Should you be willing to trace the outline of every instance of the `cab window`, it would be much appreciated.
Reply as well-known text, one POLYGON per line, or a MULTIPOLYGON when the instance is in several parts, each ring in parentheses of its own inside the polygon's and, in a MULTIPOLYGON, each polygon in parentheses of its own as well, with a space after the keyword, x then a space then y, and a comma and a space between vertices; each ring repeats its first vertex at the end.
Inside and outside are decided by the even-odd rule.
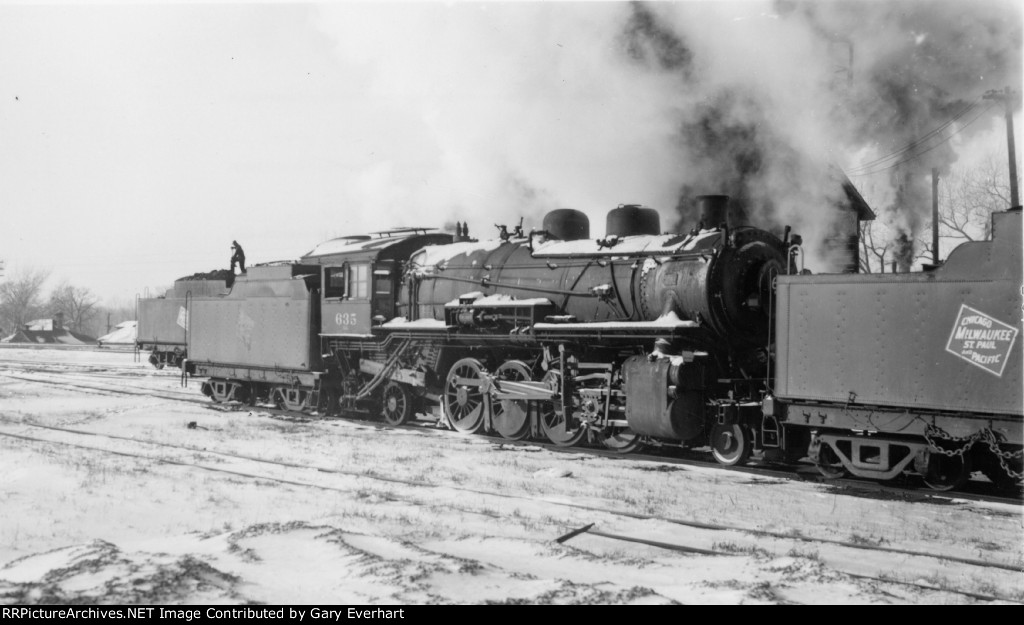
POLYGON ((347 263, 340 267, 328 267, 324 269, 325 292, 323 296, 327 299, 345 299, 368 300, 370 295, 370 272, 368 263, 347 263))
POLYGON ((350 264, 347 289, 347 295, 349 299, 354 299, 365 300, 369 299, 370 277, 368 263, 350 264))
POLYGON ((347 265, 340 267, 335 267, 325 268, 325 289, 324 298, 341 298, 345 296, 346 290, 346 277, 347 265))

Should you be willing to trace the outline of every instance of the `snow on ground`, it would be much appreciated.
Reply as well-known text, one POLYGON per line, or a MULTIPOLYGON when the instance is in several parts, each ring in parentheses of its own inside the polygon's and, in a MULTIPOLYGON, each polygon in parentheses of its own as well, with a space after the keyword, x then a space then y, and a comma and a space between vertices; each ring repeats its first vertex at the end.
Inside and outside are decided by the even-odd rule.
POLYGON ((1020 506, 956 500, 926 503, 851 496, 825 484, 768 478, 713 468, 552 452, 533 445, 508 445, 430 428, 393 430, 369 421, 286 419, 257 409, 217 410, 198 403, 88 389, 88 384, 129 391, 160 389, 162 395, 201 398, 197 382, 182 390, 176 372, 153 370, 129 353, 3 349, 0 358, 0 602, 291 603, 423 604, 434 603, 974 603, 979 595, 1024 602, 1024 529, 1020 506), (26 370, 27 361, 59 366, 60 374, 26 370), (593 529, 559 544, 556 538, 590 523, 593 529), (717 524, 774 534, 702 528, 698 524, 717 524), (623 538, 651 540, 674 548, 631 542, 623 538), (983 567, 968 561, 982 561, 1006 568, 983 567), (858 549, 836 541, 890 551, 858 549), (678 549, 713 551, 719 556, 678 549))

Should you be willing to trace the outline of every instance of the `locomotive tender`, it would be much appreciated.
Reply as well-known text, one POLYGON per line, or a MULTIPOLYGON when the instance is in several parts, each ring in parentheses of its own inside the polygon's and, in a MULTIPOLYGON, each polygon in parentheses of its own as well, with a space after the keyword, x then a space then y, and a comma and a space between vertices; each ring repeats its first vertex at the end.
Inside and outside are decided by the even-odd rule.
POLYGON ((402 424, 418 413, 432 412, 459 432, 491 431, 509 439, 542 437, 562 446, 587 440, 625 453, 646 442, 710 447, 721 464, 741 464, 756 450, 775 460, 811 457, 827 477, 847 472, 884 480, 904 472, 920 473, 933 488, 952 488, 978 467, 1002 481, 1021 477, 1022 416, 1018 292, 1021 282, 1020 209, 995 215, 995 240, 958 247, 944 266, 923 274, 793 276, 798 238, 752 228, 724 195, 699 197, 700 219, 687 233, 661 233, 657 211, 631 204, 609 212, 605 238, 591 239, 585 214, 561 208, 546 215, 542 230, 477 241, 424 229, 401 229, 325 242, 295 262, 251 267, 225 295, 212 288, 191 295, 187 309, 187 372, 205 378, 202 391, 218 401, 272 402, 290 410, 379 414, 391 424, 402 424))
POLYGON ((992 215, 992 241, 967 242, 954 249, 942 266, 929 271, 898 274, 783 276, 778 280, 775 367, 773 395, 765 404, 765 418, 777 420, 790 437, 808 442, 810 456, 827 476, 847 471, 866 478, 887 480, 909 469, 925 476, 926 483, 936 489, 955 488, 977 467, 998 483, 1021 480, 1024 433, 1024 380, 1020 334, 1022 322, 1022 223, 1020 207, 992 215))

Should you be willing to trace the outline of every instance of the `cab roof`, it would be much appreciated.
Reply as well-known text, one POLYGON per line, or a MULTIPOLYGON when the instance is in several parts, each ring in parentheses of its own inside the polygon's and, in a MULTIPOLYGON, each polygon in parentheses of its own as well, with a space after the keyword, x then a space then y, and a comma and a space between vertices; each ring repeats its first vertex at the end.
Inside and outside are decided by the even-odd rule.
MULTIPOLYGON (((451 242, 452 235, 435 229, 419 228, 401 228, 374 233, 370 235, 354 235, 335 238, 319 244, 300 258, 304 262, 316 262, 324 257, 347 256, 358 258, 375 258, 383 252, 413 247, 417 249, 426 245, 451 242)), ((406 254, 414 250, 409 250, 406 254)))

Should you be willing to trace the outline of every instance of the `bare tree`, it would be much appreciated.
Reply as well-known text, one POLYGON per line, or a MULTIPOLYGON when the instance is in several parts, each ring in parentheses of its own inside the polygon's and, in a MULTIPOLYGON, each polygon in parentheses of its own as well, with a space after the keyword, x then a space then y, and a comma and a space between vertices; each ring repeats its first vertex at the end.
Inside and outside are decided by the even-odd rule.
POLYGON ((91 323, 83 326, 85 333, 97 337, 105 335, 123 321, 135 320, 136 316, 134 300, 127 300, 104 305, 97 305, 96 314, 91 323))
POLYGON ((43 270, 26 269, 11 279, 0 284, 0 324, 3 328, 5 333, 10 333, 43 314, 42 288, 49 275, 49 271, 43 270))
MULTIPOLYGON (((961 242, 991 239, 991 213, 1010 208, 1010 199, 1007 169, 999 157, 991 155, 974 167, 954 170, 939 182, 939 215, 940 253, 944 257, 961 242)), ((881 220, 861 223, 861 238, 860 270, 864 273, 885 272, 887 263, 895 260, 898 234, 881 220)), ((930 216, 923 222, 913 241, 913 262, 932 262, 931 220, 930 216)))
POLYGON ((887 254, 893 246, 891 232, 879 221, 864 221, 860 223, 860 240, 861 250, 859 262, 861 273, 885 273, 885 266, 887 254))
POLYGON ((1007 168, 997 157, 991 155, 974 168, 955 170, 939 184, 939 223, 941 236, 962 241, 983 240, 991 238, 991 213, 1010 208, 1010 198, 1007 168))
POLYGON ((98 299, 87 287, 76 287, 64 281, 53 290, 47 307, 51 315, 62 312, 66 323, 74 332, 82 332, 84 327, 96 316, 98 299))

